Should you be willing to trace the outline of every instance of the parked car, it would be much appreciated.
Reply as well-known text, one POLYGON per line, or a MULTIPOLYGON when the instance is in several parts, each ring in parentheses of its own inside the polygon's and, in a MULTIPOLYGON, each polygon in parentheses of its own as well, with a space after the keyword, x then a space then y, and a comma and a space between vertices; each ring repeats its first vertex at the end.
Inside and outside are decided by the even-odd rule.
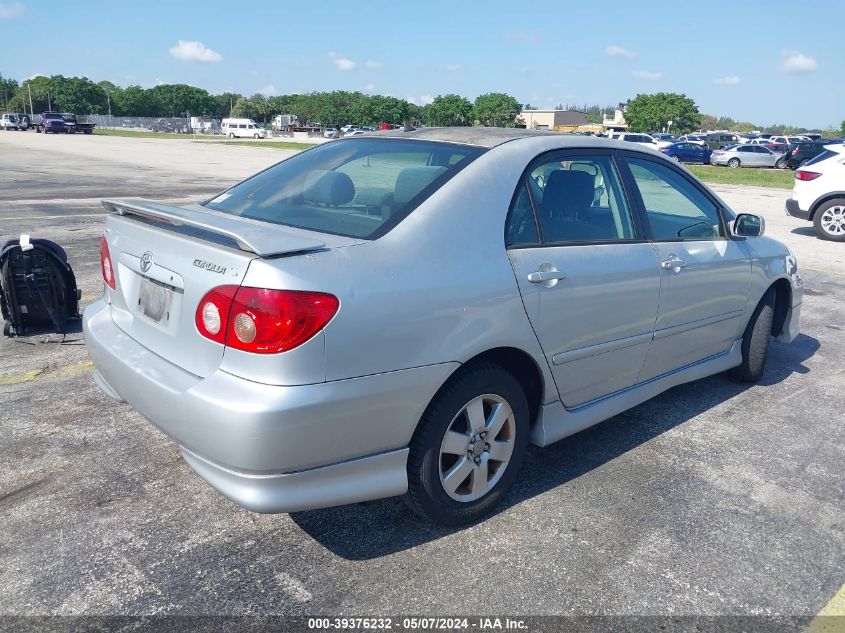
POLYGON ((22 131, 27 131, 31 126, 31 118, 28 114, 24 113, 25 114, 18 114, 18 129, 22 131))
POLYGON ((67 125, 61 113, 57 112, 44 112, 41 117, 41 121, 36 126, 36 132, 41 133, 67 133, 67 125))
MULTIPOLYGON (((768 143, 763 146, 771 151, 782 154, 786 154, 794 144, 793 145, 778 143, 768 143)), ((786 163, 784 160, 781 165, 778 165, 778 167, 786 168, 786 163)))
POLYGON ((642 133, 630 133, 627 132, 623 133, 619 133, 614 136, 614 140, 620 140, 647 146, 656 149, 657 147, 657 141, 650 135, 642 133))
POLYGON ((679 162, 684 162, 709 164, 712 151, 705 145, 689 142, 676 142, 660 149, 661 152, 679 162))
POLYGON ((665 133, 658 133, 651 135, 655 142, 656 146, 658 149, 669 146, 677 141, 677 136, 665 133))
POLYGON ((826 146, 837 143, 826 140, 799 143, 790 146, 788 151, 785 153, 784 158, 789 168, 796 169, 805 165, 811 160, 826 150, 826 146))
POLYGON ((92 134, 96 125, 91 122, 83 122, 78 120, 77 116, 73 113, 62 113, 61 115, 65 122, 66 126, 66 133, 77 133, 92 134))
POLYGON ((735 134, 729 133, 708 133, 705 138, 707 144, 712 150, 721 149, 733 145, 740 144, 741 142, 740 138, 735 134))
POLYGON ((834 144, 827 146, 823 152, 819 154, 795 172, 795 179, 791 197, 786 202, 787 213, 794 217, 813 222, 818 238, 840 242, 845 242, 845 145, 834 144))
POLYGON ((743 145, 736 145, 713 151, 710 158, 711 165, 725 165, 732 168, 743 167, 778 167, 778 161, 784 158, 782 154, 776 153, 765 147, 757 145, 741 144, 743 145))
POLYGON ((783 144, 797 144, 807 140, 799 136, 773 136, 769 139, 770 143, 783 144))
POLYGON ((221 132, 231 138, 247 138, 262 139, 267 137, 267 130, 251 119, 241 118, 224 118, 221 123, 221 132))
POLYGON ((370 134, 370 131, 360 128, 358 129, 353 129, 348 132, 344 134, 344 137, 351 137, 365 135, 370 134))
POLYGON ((678 137, 678 142, 687 142, 699 144, 706 145, 706 135, 696 134, 690 134, 678 137))
POLYGON ((338 138, 339 134, 338 130, 335 128, 328 128, 323 131, 323 138, 328 138, 332 139, 334 138, 338 138))
POLYGON ((412 508, 424 517, 450 525, 472 521, 491 511, 516 478, 529 442, 545 446, 615 415, 676 385, 730 369, 742 381, 761 378, 771 335, 790 342, 798 335, 803 287, 790 250, 764 234, 762 217, 734 213, 698 179, 666 157, 633 144, 516 129, 430 128, 337 140, 290 157, 206 202, 180 207, 143 199, 103 201, 108 211, 100 252, 105 296, 85 309, 83 329, 97 384, 114 400, 128 402, 178 443, 187 462, 226 497, 255 512, 289 512, 404 494, 412 508))
POLYGON ((15 130, 19 130, 19 122, 18 115, 10 113, 4 113, 0 119, 0 126, 4 131, 15 130))

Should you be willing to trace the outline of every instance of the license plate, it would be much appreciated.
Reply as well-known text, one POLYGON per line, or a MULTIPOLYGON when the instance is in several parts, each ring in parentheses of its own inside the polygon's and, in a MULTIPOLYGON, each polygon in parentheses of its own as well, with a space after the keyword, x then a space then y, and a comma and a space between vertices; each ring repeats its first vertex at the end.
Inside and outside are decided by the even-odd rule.
POLYGON ((138 301, 138 305, 142 314, 158 323, 169 320, 170 316, 170 308, 173 291, 166 286, 154 282, 146 278, 142 278, 140 283, 138 301))

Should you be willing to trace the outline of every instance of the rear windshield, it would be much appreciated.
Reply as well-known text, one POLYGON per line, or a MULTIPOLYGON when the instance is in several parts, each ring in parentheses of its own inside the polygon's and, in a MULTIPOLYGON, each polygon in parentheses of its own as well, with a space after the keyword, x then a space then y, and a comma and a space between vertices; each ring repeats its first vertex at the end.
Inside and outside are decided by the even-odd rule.
POLYGON ((374 239, 386 233, 453 176, 483 152, 481 148, 446 143, 358 137, 346 140, 335 141, 313 148, 280 163, 233 187, 204 204, 211 209, 248 218, 322 232, 358 238, 374 239))
POLYGON ((833 151, 829 150, 824 150, 819 154, 806 163, 806 165, 813 165, 820 162, 837 155, 837 153, 833 151))

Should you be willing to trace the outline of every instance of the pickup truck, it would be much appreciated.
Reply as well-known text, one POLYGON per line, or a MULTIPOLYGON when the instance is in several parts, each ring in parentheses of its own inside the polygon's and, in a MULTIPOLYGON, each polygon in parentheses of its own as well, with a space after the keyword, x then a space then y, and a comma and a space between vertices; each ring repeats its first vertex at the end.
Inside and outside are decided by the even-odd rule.
POLYGON ((95 126, 93 123, 83 123, 78 121, 76 115, 72 113, 44 112, 42 115, 41 122, 36 125, 36 132, 53 133, 79 133, 92 134, 95 126))
POLYGON ((44 132, 45 134, 50 133, 67 133, 67 126, 64 119, 60 113, 56 112, 44 112, 41 117, 41 121, 36 124, 36 132, 39 133, 44 132))
POLYGON ((66 124, 68 134, 69 133, 77 133, 92 134, 95 127, 95 123, 86 122, 82 122, 78 120, 76 115, 72 113, 62 113, 61 115, 66 124))

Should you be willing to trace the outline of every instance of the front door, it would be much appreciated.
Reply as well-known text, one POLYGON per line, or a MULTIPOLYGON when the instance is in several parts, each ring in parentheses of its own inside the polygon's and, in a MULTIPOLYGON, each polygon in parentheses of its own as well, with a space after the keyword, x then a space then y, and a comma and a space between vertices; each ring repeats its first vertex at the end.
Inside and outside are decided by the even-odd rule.
POLYGON ((651 246, 642 239, 642 229, 634 222, 611 151, 546 153, 532 164, 516 195, 508 219, 506 238, 509 255, 528 316, 552 370, 563 405, 571 408, 633 385, 648 353, 657 311, 660 271, 651 246))
POLYGON ((741 327, 751 280, 751 259, 743 241, 730 239, 716 201, 682 171, 669 164, 645 157, 629 155, 627 161, 647 223, 647 229, 660 267, 660 306, 652 344, 637 382, 662 375, 708 357, 728 351, 735 340, 741 336, 741 327))

